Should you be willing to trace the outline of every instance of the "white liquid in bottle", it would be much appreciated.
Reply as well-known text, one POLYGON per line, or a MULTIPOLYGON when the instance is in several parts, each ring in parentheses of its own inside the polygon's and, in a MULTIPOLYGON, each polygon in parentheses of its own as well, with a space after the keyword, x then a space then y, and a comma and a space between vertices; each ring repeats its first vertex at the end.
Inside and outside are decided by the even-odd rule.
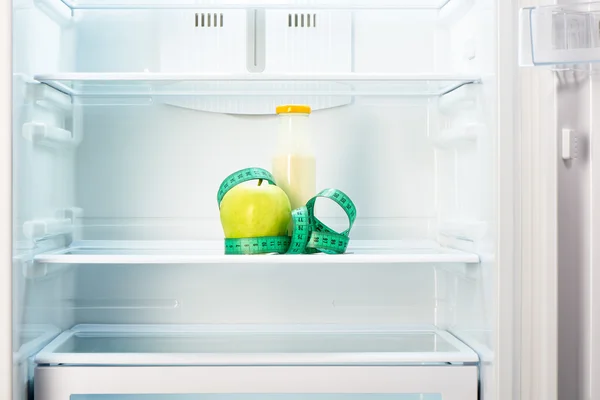
POLYGON ((311 110, 309 106, 295 105, 277 106, 277 113, 279 117, 279 130, 277 136, 277 150, 272 160, 272 172, 278 186, 285 191, 289 198, 293 210, 303 206, 316 194, 316 159, 314 153, 312 137, 308 125, 311 110))
POLYGON ((277 156, 273 158, 272 167, 273 175, 279 187, 285 191, 289 198, 292 208, 295 209, 305 205, 316 193, 316 157, 308 155, 295 155, 294 154, 277 156))

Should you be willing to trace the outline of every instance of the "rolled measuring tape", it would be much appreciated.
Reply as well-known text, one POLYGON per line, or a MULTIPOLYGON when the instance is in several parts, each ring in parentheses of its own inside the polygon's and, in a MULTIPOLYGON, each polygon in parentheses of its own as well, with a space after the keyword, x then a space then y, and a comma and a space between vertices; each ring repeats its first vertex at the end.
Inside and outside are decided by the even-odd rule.
MULTIPOLYGON (((306 205, 292 211, 292 217, 293 227, 291 236, 260 237, 256 238, 225 239, 225 254, 265 254, 269 253, 290 254, 303 254, 321 252, 328 254, 343 254, 347 249, 349 242, 349 235, 356 218, 356 207, 349 197, 341 191, 336 189, 325 189, 309 200, 306 205), (349 220, 349 228, 342 232, 337 232, 324 224, 316 217, 314 211, 317 198, 327 198, 335 202, 343 209, 349 220)), ((217 200, 219 207, 226 193, 237 185, 252 180, 266 180, 269 184, 276 185, 274 178, 268 171, 260 168, 248 168, 236 172, 227 177, 220 186, 217 195, 217 200)))

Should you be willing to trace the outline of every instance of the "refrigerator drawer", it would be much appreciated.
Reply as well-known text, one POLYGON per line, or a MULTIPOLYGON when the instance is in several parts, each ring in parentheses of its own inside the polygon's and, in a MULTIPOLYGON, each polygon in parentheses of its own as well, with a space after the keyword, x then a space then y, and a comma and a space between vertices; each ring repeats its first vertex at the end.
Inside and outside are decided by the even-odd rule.
POLYGON ((383 400, 393 396, 394 400, 477 400, 478 371, 476 366, 417 366, 371 367, 210 367, 190 366, 168 367, 164 366, 130 367, 125 366, 99 367, 56 366, 52 367, 40 367, 36 368, 35 389, 36 400, 223 400, 253 400, 257 399, 290 400, 302 399, 307 400, 383 400))
MULTIPOLYGON (((292 325, 180 325, 176 326, 130 325, 80 325, 63 333, 36 356, 37 367, 35 372, 36 400, 129 400, 128 395, 150 400, 179 399, 175 395, 187 395, 199 400, 253 399, 258 394, 278 400, 292 400, 299 396, 321 399, 352 400, 372 396, 376 400, 390 394, 412 397, 451 400, 476 399, 478 380, 478 357, 473 351, 449 333, 432 327, 292 325)), ((190 400, 185 396, 181 396, 181 400, 190 400)))

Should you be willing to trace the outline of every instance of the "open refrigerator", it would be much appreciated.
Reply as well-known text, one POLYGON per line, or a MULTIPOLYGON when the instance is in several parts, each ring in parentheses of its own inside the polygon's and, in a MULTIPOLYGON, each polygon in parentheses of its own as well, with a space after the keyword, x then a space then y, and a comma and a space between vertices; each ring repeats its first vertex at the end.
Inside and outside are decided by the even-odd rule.
MULTIPOLYGON (((590 169, 595 147, 578 119, 589 121, 593 113, 560 111, 574 102, 567 92, 592 88, 600 38, 600 3, 569 5, 480 0, 15 0, 4 5, 2 27, 3 72, 2 199, 3 253, 10 262, 2 269, 3 343, 5 398, 48 400, 308 400, 490 400, 558 398, 559 277, 560 227, 574 220, 561 207, 561 186, 590 169), (337 187, 351 197, 358 211, 347 254, 231 256, 223 254, 223 236, 215 195, 223 178, 246 166, 270 169, 276 126, 275 106, 306 103, 312 107, 311 128, 316 138, 317 188, 337 187)), ((340 232, 347 222, 338 210, 318 202, 319 217, 340 232)), ((593 347, 593 323, 585 340, 593 347)))

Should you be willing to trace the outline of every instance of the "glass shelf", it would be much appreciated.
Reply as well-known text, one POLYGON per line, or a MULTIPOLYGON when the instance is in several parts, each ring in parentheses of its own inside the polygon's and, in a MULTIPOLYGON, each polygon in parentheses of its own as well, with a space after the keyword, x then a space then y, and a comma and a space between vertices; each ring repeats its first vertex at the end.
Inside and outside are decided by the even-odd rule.
POLYGON ((561 69, 586 69, 579 64, 600 62, 600 2, 578 4, 546 6, 526 8, 521 10, 520 27, 520 65, 525 66, 543 65, 552 66, 557 66, 561 69))
POLYGON ((39 364, 61 364, 95 366, 107 365, 204 365, 381 365, 476 364, 479 358, 471 349, 447 332, 428 327, 371 326, 366 327, 319 325, 277 325, 273 326, 253 325, 161 325, 79 325, 63 333, 41 351, 34 360, 39 364))
POLYGON ((442 8, 452 0, 253 0, 247 1, 239 0, 129 0, 60 0, 71 9, 139 9, 166 8, 170 9, 179 8, 202 9, 245 9, 249 8, 290 9, 431 9, 436 10, 442 8))
POLYGON ((169 97, 186 96, 284 96, 288 95, 311 96, 441 96, 465 85, 480 82, 479 77, 473 76, 438 74, 376 74, 372 73, 318 74, 180 74, 154 73, 62 73, 56 74, 35 75, 34 79, 66 94, 77 97, 142 97, 165 96, 169 97))
POLYGON ((256 255, 250 256, 224 255, 223 241, 188 242, 80 241, 73 243, 71 247, 57 251, 39 254, 34 257, 35 262, 42 264, 261 264, 398 264, 448 263, 453 264, 479 264, 479 255, 441 247, 433 242, 423 241, 351 241, 346 254, 340 255, 313 254, 309 255, 256 255))

